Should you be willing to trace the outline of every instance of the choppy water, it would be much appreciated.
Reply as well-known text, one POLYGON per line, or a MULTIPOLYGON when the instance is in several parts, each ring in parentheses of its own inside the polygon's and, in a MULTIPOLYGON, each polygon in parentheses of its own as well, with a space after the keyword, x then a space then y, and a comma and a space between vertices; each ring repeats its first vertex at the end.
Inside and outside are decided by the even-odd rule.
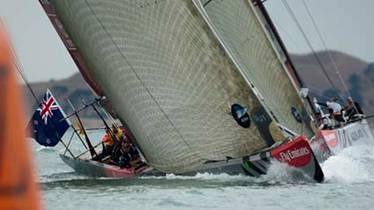
POLYGON ((43 192, 44 204, 47 209, 88 209, 92 210, 111 209, 130 209, 134 210, 153 209, 192 209, 196 210, 201 209, 302 209, 374 209, 374 148, 365 146, 348 148, 338 155, 329 159, 322 165, 326 178, 326 183, 318 184, 306 179, 294 179, 288 176, 287 170, 277 165, 272 166, 269 174, 258 179, 244 176, 239 176, 200 174, 193 177, 182 177, 171 175, 164 177, 151 177, 126 180, 114 179, 94 179, 77 174, 59 159, 58 153, 61 148, 53 149, 43 149, 36 146, 35 151, 38 166, 39 178, 43 192))

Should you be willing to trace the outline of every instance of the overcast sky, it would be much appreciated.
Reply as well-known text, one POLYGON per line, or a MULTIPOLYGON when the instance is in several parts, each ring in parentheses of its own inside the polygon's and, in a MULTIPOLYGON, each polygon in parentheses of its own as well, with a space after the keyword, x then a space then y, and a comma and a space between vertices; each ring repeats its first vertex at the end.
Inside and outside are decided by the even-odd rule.
MULTIPOLYGON (((0 0, 0 16, 7 26, 19 59, 23 65, 25 74, 30 81, 39 81, 67 77, 78 71, 75 66, 42 9, 39 5, 38 0, 0 0)), ((374 44, 373 40, 374 34, 374 27, 372 27, 374 20, 374 0, 304 0, 308 6, 325 41, 328 48, 342 51, 360 58, 369 62, 374 62, 374 44)), ((289 14, 283 5, 281 0, 268 0, 266 4, 271 15, 289 51, 295 53, 305 53, 309 51, 300 33, 297 29, 289 14)), ((318 50, 324 49, 323 48, 312 26, 309 18, 301 0, 288 0, 288 2, 296 14, 309 38, 312 42, 314 47, 318 50)))

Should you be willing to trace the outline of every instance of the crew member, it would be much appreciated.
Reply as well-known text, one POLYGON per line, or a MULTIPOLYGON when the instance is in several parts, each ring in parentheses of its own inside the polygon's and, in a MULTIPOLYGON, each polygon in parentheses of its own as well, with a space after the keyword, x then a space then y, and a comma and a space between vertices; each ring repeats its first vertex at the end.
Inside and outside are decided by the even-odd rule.
POLYGON ((360 115, 364 115, 364 114, 360 105, 356 102, 350 97, 348 97, 347 100, 347 104, 344 109, 345 111, 345 116, 350 120, 360 115))
POLYGON ((107 156, 112 154, 113 147, 115 143, 114 139, 113 138, 112 131, 108 128, 106 128, 106 132, 105 134, 102 138, 103 147, 103 151, 101 155, 103 159, 104 158, 107 156))
POLYGON ((122 168, 130 168, 131 166, 131 162, 130 164, 131 158, 128 142, 123 141, 119 143, 114 147, 111 157, 112 161, 117 165, 122 168))
POLYGON ((320 130, 332 129, 333 127, 333 123, 331 119, 326 115, 321 115, 320 113, 316 113, 315 115, 318 121, 319 129, 320 130))
POLYGON ((136 169, 146 165, 143 161, 138 150, 134 144, 127 142, 128 144, 128 154, 130 155, 131 161, 131 165, 136 169))
POLYGON ((102 152, 96 156, 96 157, 92 159, 98 161, 103 161, 106 157, 111 155, 112 153, 113 148, 115 144, 115 143, 112 137, 112 131, 108 128, 106 128, 105 133, 101 140, 103 148, 102 147, 102 152))
POLYGON ((339 122, 345 122, 344 118, 342 114, 342 107, 338 102, 337 104, 337 100, 336 98, 331 101, 327 101, 326 103, 327 107, 331 110, 332 113, 331 114, 332 118, 339 122))
POLYGON ((115 135, 116 141, 120 142, 124 140, 124 135, 122 129, 118 128, 113 124, 112 127, 113 134, 115 135))

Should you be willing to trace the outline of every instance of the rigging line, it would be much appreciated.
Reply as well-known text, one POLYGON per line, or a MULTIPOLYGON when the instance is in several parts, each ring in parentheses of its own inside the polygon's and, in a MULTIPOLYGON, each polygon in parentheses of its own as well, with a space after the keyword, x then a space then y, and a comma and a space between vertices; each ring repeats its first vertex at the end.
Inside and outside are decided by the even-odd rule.
MULTIPOLYGON (((25 83, 27 87, 31 93, 36 102, 37 107, 40 103, 40 102, 34 91, 31 86, 27 78, 24 73, 23 68, 24 70, 22 63, 19 61, 13 46, 10 46, 11 54, 13 59, 12 59, 15 66, 22 79, 25 83)), ((55 135, 68 151, 73 158, 74 156, 66 145, 63 141, 61 136, 56 133, 55 135)), ((56 130, 57 126, 56 124, 53 120, 52 122, 52 125, 56 130)), ((42 131, 46 132, 44 127, 42 131)), ((60 105, 57 106, 61 107, 60 105)), ((57 101, 56 102, 57 104, 57 101)))
POLYGON ((37 104, 39 104, 39 100, 31 86, 27 78, 24 73, 23 68, 24 70, 22 63, 19 61, 15 51, 13 47, 11 45, 11 53, 13 58, 13 62, 18 72, 22 79, 25 83, 30 92, 35 100, 37 104))
POLYGON ((87 0, 85 0, 85 2, 89 9, 93 14, 99 23, 102 28, 111 40, 112 42, 115 46, 117 50, 128 65, 131 70, 132 70, 134 74, 145 90, 149 95, 158 107, 165 117, 170 123, 181 138, 184 143, 188 146, 191 151, 192 149, 192 148, 190 144, 185 140, 183 136, 176 127, 175 125, 162 108, 160 104, 158 103, 156 99, 152 94, 149 89, 137 73, 135 69, 127 58, 122 51, 118 46, 114 40, 111 34, 109 33, 100 19, 97 15, 93 8, 92 8, 90 2, 89 4, 87 0))
MULTIPOLYGON (((282 24, 276 24, 278 28, 282 31, 283 31, 283 32, 297 49, 299 51, 301 51, 301 47, 297 44, 297 42, 285 28, 280 25, 282 24)), ((275 22, 277 21, 272 21, 275 22)))
POLYGON ((326 77, 328 81, 332 87, 338 90, 338 89, 329 76, 327 72, 327 70, 324 66, 321 60, 316 53, 316 52, 313 47, 312 44, 308 38, 300 23, 297 19, 295 14, 292 9, 289 5, 286 0, 282 0, 282 2, 286 9, 287 9, 296 25, 300 31, 308 46, 311 50, 314 57, 321 68, 321 69, 323 73, 326 77))
MULTIPOLYGON (((297 42, 291 34, 278 22, 278 25, 276 20, 273 20, 274 25, 276 25, 276 27, 280 29, 285 35, 285 37, 287 37, 297 50, 301 52, 303 50, 301 50, 302 48, 297 42)), ((312 57, 311 59, 308 55, 306 58, 308 59, 310 63, 313 63, 312 57)), ((301 54, 295 54, 297 56, 301 54)), ((278 16, 280 16, 279 14, 278 16)))
POLYGON ((327 53, 329 58, 332 63, 342 85, 349 97, 350 96, 351 96, 350 92, 345 82, 344 81, 340 72, 337 64, 330 51, 328 50, 327 45, 316 23, 315 19, 314 19, 310 9, 305 1, 306 0, 302 0, 302 2, 312 22, 313 26, 315 29, 322 44, 323 44, 324 48, 327 53))
MULTIPOLYGON (((297 44, 297 42, 291 35, 282 25, 277 22, 277 20, 272 18, 273 25, 277 28, 279 28, 285 35, 290 40, 297 50, 301 51, 301 47, 297 44)), ((253 3, 256 7, 258 4, 258 3, 254 1, 253 3)), ((276 14, 273 15, 276 16, 280 16, 282 15, 276 14)), ((262 3, 263 3, 267 0, 263 0, 262 3)), ((273 13, 275 13, 274 11, 273 13)))
MULTIPOLYGON (((33 96, 38 106, 40 103, 36 95, 26 77, 24 74, 24 73, 21 68, 22 68, 22 64, 20 63, 15 55, 14 49, 11 46, 11 51, 13 58, 14 62, 13 60, 15 66, 17 70, 21 76, 23 80, 26 84, 29 90, 33 96)), ((62 136, 61 136, 56 133, 55 136, 56 137, 58 138, 59 142, 61 142, 72 157, 74 157, 73 153, 72 153, 62 139, 62 136)), ((54 121, 52 119, 52 125, 55 130, 57 130, 57 126, 58 127, 54 121)), ((45 134, 46 132, 46 128, 43 127, 43 130, 45 134)), ((61 107, 60 105, 57 106, 61 107)), ((57 104, 57 101, 56 102, 57 104)))

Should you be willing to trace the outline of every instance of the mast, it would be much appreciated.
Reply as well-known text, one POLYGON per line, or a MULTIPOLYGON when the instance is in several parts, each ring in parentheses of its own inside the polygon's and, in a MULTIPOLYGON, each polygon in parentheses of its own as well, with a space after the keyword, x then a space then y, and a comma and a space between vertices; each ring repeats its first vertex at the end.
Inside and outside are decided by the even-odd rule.
MULTIPOLYGON (((266 8, 263 3, 267 1, 265 0, 252 0, 254 4, 254 6, 258 6, 257 7, 261 13, 269 27, 270 28, 268 28, 273 35, 282 51, 286 59, 285 64, 285 65, 288 69, 287 70, 291 73, 293 77, 296 81, 299 89, 305 87, 305 85, 297 71, 295 65, 294 65, 286 47, 284 43, 281 38, 281 37, 266 8)), ((309 97, 305 97, 310 107, 313 112, 315 111, 314 108, 313 103, 309 97)))
POLYGON ((268 112, 272 114, 277 123, 297 133, 306 133, 310 138, 313 134, 312 129, 310 126, 310 119, 305 102, 301 99, 299 89, 300 86, 295 78, 291 73, 285 62, 286 58, 265 19, 253 1, 241 0, 232 0, 210 1, 212 3, 204 4, 208 1, 195 0, 197 5, 206 21, 213 31, 229 56, 236 65, 237 69, 253 88, 268 112))
POLYGON ((252 0, 255 6, 257 6, 263 17, 270 28, 271 32, 274 36, 280 47, 286 59, 285 63, 288 68, 296 80, 300 88, 304 87, 304 84, 301 78, 297 72, 295 67, 283 42, 268 12, 264 5, 265 0, 252 0))
POLYGON ((65 30, 61 22, 57 16, 56 12, 52 6, 48 1, 43 0, 39 0, 39 2, 49 19, 62 41, 64 45, 68 51, 71 57, 78 68, 82 75, 85 80, 96 94, 100 96, 104 96, 103 91, 101 87, 93 80, 89 73, 88 66, 83 57, 65 30))

